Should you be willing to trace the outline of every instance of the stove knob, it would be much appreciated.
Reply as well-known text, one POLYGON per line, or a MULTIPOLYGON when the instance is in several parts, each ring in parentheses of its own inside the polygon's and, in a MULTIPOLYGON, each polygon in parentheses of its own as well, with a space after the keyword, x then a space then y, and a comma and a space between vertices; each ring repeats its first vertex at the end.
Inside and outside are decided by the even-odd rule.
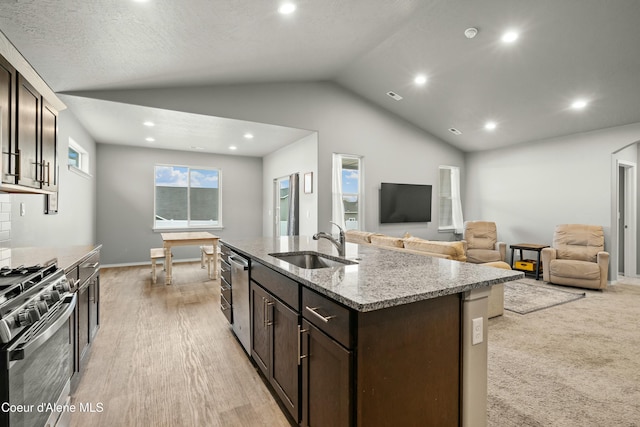
POLYGON ((20 326, 28 326, 40 319, 40 316, 37 309, 33 308, 29 309, 25 309, 18 314, 18 322, 20 326))
POLYGON ((48 306, 46 302, 46 301, 41 300, 36 303, 36 306, 40 314, 40 315, 44 315, 48 310, 48 306))
POLYGON ((69 292, 71 288, 69 282, 66 280, 64 280, 59 283, 55 285, 55 289, 61 292, 69 292))
POLYGON ((60 300, 60 292, 59 294, 58 290, 51 290, 51 291, 49 294, 51 301, 55 303, 56 302, 60 300))

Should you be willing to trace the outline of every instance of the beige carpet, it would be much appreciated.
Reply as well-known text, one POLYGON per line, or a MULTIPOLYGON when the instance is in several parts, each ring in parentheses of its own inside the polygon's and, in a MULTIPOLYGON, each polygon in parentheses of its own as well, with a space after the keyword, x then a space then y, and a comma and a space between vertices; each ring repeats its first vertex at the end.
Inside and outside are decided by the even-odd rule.
MULTIPOLYGON (((587 296, 579 300, 523 315, 505 311, 505 315, 489 320, 488 405, 488 425, 497 427, 508 426, 640 426, 640 279, 625 279, 603 291, 586 290, 587 296)), ((577 288, 557 288, 583 292, 577 288)))

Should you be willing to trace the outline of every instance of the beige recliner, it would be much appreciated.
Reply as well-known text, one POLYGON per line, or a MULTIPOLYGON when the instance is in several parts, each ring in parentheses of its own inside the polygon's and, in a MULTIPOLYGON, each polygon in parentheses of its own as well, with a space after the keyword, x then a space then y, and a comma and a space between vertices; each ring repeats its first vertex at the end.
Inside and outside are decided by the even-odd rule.
POLYGON ((604 251, 604 233, 603 226, 575 224, 564 224, 556 226, 554 233, 552 247, 543 249, 541 254, 543 269, 543 280, 550 283, 596 289, 606 289, 607 282, 609 254, 604 251))
POLYGON ((479 264, 506 260, 506 243, 497 241, 497 228, 495 222, 481 221, 468 221, 464 223, 464 239, 467 249, 466 253, 467 257, 467 262, 479 264))

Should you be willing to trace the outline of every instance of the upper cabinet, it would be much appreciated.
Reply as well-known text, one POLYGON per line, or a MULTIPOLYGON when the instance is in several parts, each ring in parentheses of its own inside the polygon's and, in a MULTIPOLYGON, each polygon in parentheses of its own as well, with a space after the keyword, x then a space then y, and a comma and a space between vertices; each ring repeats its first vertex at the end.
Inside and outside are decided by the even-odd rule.
POLYGON ((0 108, 2 147, 1 165, 2 169, 2 183, 0 191, 13 192, 52 193, 57 191, 58 170, 57 159, 57 111, 38 91, 35 87, 4 58, 0 56, 0 108))
POLYGON ((17 73, 14 67, 4 58, 0 56, 0 132, 1 150, 0 163, 2 166, 2 183, 15 183, 17 174, 17 153, 15 137, 15 122, 14 124, 16 102, 15 93, 17 73))

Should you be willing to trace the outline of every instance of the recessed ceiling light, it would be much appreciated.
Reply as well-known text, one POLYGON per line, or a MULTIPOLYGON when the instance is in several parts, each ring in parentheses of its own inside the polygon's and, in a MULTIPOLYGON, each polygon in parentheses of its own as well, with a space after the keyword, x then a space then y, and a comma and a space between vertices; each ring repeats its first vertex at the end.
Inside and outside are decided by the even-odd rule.
POLYGON ((518 39, 519 35, 516 31, 510 30, 503 34, 501 40, 505 43, 512 43, 516 41, 518 39))
POLYGON ((427 83, 427 76, 423 74, 418 74, 414 79, 414 83, 417 85, 421 86, 427 83))
POLYGON ((245 139, 253 139, 254 137, 254 135, 250 133, 245 133, 244 136, 245 139))
POLYGON ((146 121, 142 124, 148 127, 152 127, 155 126, 154 122, 150 121, 146 121))
POLYGON ((153 142, 156 140, 152 137, 147 137, 146 140, 148 142, 153 142))
POLYGON ((235 150, 238 148, 235 146, 229 146, 229 149, 231 150, 235 150))
POLYGON ((571 104, 571 108, 573 109, 580 110, 585 108, 588 104, 588 103, 586 100, 582 99, 577 99, 571 104))
POLYGON ((196 150, 204 150, 204 148, 199 146, 191 146, 191 149, 196 150))
POLYGON ((278 10, 279 13, 285 15, 293 13, 296 9, 296 5, 293 3, 287 2, 289 3, 285 3, 281 4, 278 10))
POLYGON ((449 128, 448 130, 455 135, 461 135, 462 133, 461 131, 455 128, 449 128))
POLYGON ((487 130, 491 130, 489 131, 496 129, 497 125, 496 122, 490 121, 485 123, 484 128, 487 130))

